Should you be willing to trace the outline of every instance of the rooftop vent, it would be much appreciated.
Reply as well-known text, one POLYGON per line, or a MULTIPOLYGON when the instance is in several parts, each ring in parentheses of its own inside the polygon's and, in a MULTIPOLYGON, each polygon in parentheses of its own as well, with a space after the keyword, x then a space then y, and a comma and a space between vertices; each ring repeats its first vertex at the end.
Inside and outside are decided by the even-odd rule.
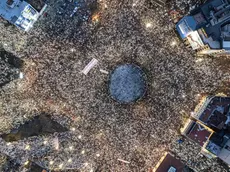
POLYGON ((169 172, 176 172, 176 168, 175 168, 172 166, 171 166, 168 171, 169 172))
POLYGON ((11 6, 12 4, 13 6, 14 1, 15 0, 7 0, 7 5, 11 6))

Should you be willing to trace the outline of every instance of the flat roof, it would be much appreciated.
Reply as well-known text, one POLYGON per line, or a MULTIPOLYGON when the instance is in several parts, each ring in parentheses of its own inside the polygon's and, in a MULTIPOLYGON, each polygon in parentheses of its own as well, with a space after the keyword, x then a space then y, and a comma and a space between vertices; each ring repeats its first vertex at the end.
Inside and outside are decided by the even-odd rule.
POLYGON ((195 122, 189 127, 191 127, 186 134, 186 136, 197 143, 201 146, 203 146, 209 138, 211 136, 212 132, 208 130, 200 124, 195 122))
POLYGON ((199 7, 191 11, 190 15, 185 17, 179 21, 176 27, 182 39, 183 39, 193 32, 197 30, 202 29, 202 32, 198 32, 202 35, 201 37, 204 43, 204 44, 208 44, 211 49, 219 49, 223 48, 227 50, 229 49, 229 48, 226 43, 223 45, 224 34, 222 29, 225 25, 230 23, 230 1, 226 0, 210 0, 205 3, 199 7), (186 27, 181 28, 178 26, 183 24, 183 22, 187 23, 188 28, 190 28, 190 29, 187 34, 182 34, 183 30, 186 27), (206 34, 202 34, 203 31, 206 34), (194 24, 194 20, 195 22, 195 27, 194 24))
POLYGON ((211 141, 209 141, 205 148, 205 149, 209 151, 215 155, 218 155, 221 150, 221 147, 213 142, 211 141))
POLYGON ((224 125, 227 120, 227 116, 229 112, 230 106, 230 97, 213 97, 211 101, 207 104, 200 116, 199 119, 201 121, 205 124, 210 127, 215 127, 221 129, 221 125, 224 125))
POLYGON ((176 169, 176 172, 184 172, 182 171, 186 168, 190 169, 187 166, 178 159, 177 159, 169 153, 167 153, 163 160, 158 167, 155 172, 168 172, 170 169, 170 167, 172 171, 172 169, 176 169))
MULTIPOLYGON (((204 4, 200 7, 200 10, 206 19, 206 20, 210 22, 210 11, 215 11, 216 13, 222 10, 223 9, 225 9, 225 6, 223 6, 223 8, 220 8, 220 7, 225 4, 223 1, 219 0, 211 0, 204 4), (218 9, 219 7, 220 9, 218 9)), ((217 24, 213 25, 210 24, 203 27, 206 32, 206 34, 212 37, 214 41, 220 41, 221 31, 221 25, 227 21, 225 19, 217 24)))
POLYGON ((13 23, 15 22, 13 21, 15 16, 18 17, 22 14, 21 13, 25 8, 28 4, 27 2, 23 1, 18 1, 18 3, 13 7, 12 8, 7 5, 7 1, 9 0, 1 0, 0 3, 0 16, 1 16, 7 20, 13 23))
POLYGON ((192 140, 196 142, 201 146, 205 146, 205 149, 218 157, 228 164, 230 165, 230 97, 212 96, 207 97, 200 108, 201 110, 197 112, 197 114, 192 116, 197 119, 192 119, 193 123, 190 122, 187 128, 185 135, 192 140))
POLYGON ((38 11, 40 12, 45 5, 45 4, 44 0, 25 0, 25 1, 38 11))
POLYGON ((230 140, 228 140, 228 141, 224 147, 220 152, 218 156, 219 158, 228 164, 230 164, 230 140))
MULTIPOLYGON (((0 16, 7 20, 11 23, 24 30, 27 31, 31 28, 36 21, 40 15, 40 14, 32 5, 28 3, 24 0, 1 0, 0 3, 0 16)), ((32 2, 35 0, 29 0, 32 2)))

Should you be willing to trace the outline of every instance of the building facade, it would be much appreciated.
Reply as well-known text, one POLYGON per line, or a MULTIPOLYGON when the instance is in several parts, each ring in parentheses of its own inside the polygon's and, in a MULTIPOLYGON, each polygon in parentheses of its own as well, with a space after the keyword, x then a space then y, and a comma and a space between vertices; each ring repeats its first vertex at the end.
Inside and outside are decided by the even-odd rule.
POLYGON ((37 6, 37 3, 33 3, 33 0, 27 0, 29 1, 21 0, 1 0, 0 3, 0 16, 6 20, 13 24, 19 28, 25 31, 29 31, 33 26, 33 25, 38 19, 41 14, 42 14, 46 7, 46 4, 40 4, 37 6), (36 7, 33 7, 30 3, 34 4, 36 7))
POLYGON ((165 152, 163 156, 159 161, 155 167, 155 168, 152 169, 151 172, 195 172, 190 168, 184 163, 179 159, 177 159, 174 155, 169 152, 165 152))
POLYGON ((218 96, 210 96, 203 98, 199 105, 196 107, 195 111, 191 114, 191 118, 187 122, 185 126, 181 131, 183 135, 184 135, 189 139, 195 142, 201 146, 201 153, 205 155, 206 157, 211 158, 215 158, 217 157, 224 161, 226 164, 230 165, 230 97, 218 96))
POLYGON ((182 18, 176 25, 176 29, 181 37, 187 45, 192 47, 193 50, 197 51, 198 55, 230 55, 230 0, 208 0, 206 3, 195 9, 191 11, 189 15, 182 18))

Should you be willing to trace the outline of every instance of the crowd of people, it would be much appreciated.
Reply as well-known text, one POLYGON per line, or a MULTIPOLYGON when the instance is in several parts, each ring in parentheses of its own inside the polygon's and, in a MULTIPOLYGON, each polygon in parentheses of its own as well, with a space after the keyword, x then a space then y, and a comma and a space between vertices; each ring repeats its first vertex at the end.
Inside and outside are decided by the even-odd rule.
MULTIPOLYGON (((178 37, 175 29, 175 25, 170 18, 169 11, 173 9, 180 11, 184 15, 199 2, 181 0, 169 1, 165 8, 152 5, 150 6, 148 1, 140 0, 125 0, 119 1, 115 0, 85 1, 85 5, 81 6, 81 10, 72 14, 77 5, 76 1, 60 0, 56 1, 50 0, 44 16, 38 21, 30 32, 24 33, 13 26, 0 23, 0 40, 5 50, 14 54, 25 62, 21 70, 24 75, 23 79, 15 80, 1 88, 0 117, 0 134, 7 133, 21 125, 37 114, 44 112, 49 113, 53 119, 69 129, 69 131, 46 136, 38 136, 11 143, 0 141, 0 152, 18 160, 17 162, 23 166, 29 160, 37 163, 46 169, 57 169, 61 170, 68 169, 86 171, 115 171, 119 172, 138 171, 146 171, 155 166, 165 151, 172 150, 179 153, 187 162, 200 160, 194 158, 198 153, 198 148, 193 144, 193 149, 181 148, 175 143, 180 134, 179 130, 184 121, 184 114, 187 118, 198 102, 197 94, 214 94, 224 89, 222 83, 229 80, 230 74, 223 64, 229 60, 224 57, 197 57, 195 52, 190 47, 186 47, 178 37), (147 75, 147 88, 146 95, 140 100, 134 103, 124 105, 114 101, 109 95, 108 88, 109 75, 118 65, 127 63, 138 64, 147 75), (98 64, 86 75, 80 73, 93 58, 98 59, 98 64), (194 156, 186 156, 188 149, 194 156), (82 16, 88 15, 87 20, 82 20, 82 16), (95 15, 97 18, 96 22, 92 20, 95 15), (101 72, 107 70, 109 74, 101 72)), ((200 167, 212 171, 225 170, 220 166, 214 165, 210 163, 200 167)), ((181 143, 190 147, 191 143, 181 143)))

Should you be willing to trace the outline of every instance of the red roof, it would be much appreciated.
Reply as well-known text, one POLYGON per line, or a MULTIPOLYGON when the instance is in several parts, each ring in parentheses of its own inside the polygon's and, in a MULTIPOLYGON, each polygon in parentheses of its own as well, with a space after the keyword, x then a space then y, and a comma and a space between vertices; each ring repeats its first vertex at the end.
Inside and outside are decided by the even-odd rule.
POLYGON ((174 157, 168 153, 165 158, 164 158, 162 162, 157 169, 156 172, 168 172, 168 171, 170 167, 174 167, 176 170, 176 172, 182 172, 185 166, 182 162, 174 157))
POLYGON ((211 134, 211 132, 204 128, 204 127, 197 123, 195 123, 193 127, 192 125, 191 131, 190 129, 189 133, 187 133, 187 137, 188 137, 199 144, 201 146, 205 145, 204 144, 208 139, 211 134))

